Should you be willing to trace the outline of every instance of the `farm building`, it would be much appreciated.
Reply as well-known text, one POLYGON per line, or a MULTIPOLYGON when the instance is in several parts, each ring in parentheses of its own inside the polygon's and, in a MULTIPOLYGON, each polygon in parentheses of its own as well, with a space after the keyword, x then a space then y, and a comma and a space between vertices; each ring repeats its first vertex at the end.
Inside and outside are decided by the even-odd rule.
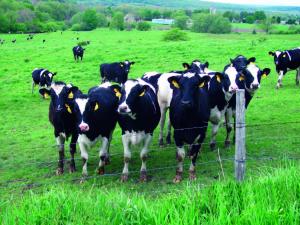
POLYGON ((174 23, 174 19, 152 19, 152 23, 159 24, 168 25, 172 25, 174 23))

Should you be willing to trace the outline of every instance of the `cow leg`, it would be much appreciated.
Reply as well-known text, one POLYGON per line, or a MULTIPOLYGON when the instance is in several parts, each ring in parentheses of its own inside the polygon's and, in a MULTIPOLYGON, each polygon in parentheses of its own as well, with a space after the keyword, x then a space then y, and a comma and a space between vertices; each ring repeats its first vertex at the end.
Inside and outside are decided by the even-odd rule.
POLYGON ((201 144, 193 144, 191 148, 190 156, 191 162, 189 170, 189 179, 192 180, 196 180, 196 163, 197 157, 199 153, 201 146, 201 144))
POLYGON ((212 151, 215 150, 216 146, 216 137, 219 127, 219 123, 212 123, 212 133, 210 145, 210 148, 212 151))
POLYGON ((166 140, 166 142, 169 146, 171 143, 171 123, 170 118, 168 118, 168 122, 167 126, 168 130, 166 140))
POLYGON ((112 131, 109 137, 109 141, 107 149, 107 157, 105 159, 105 165, 109 165, 110 163, 110 147, 112 139, 112 136, 113 132, 112 131))
POLYGON ((300 76, 300 68, 299 68, 295 71, 297 71, 296 74, 296 85, 299 86, 300 76))
POLYGON ((131 158, 131 152, 129 147, 130 141, 130 135, 125 134, 123 135, 122 136, 122 140, 124 151, 124 166, 121 178, 121 182, 126 182, 128 180, 128 176, 129 170, 128 171, 129 163, 129 162, 131 158))
POLYGON ((143 182, 147 181, 147 174, 146 161, 147 159, 149 146, 152 140, 152 135, 148 134, 146 135, 148 136, 146 136, 143 148, 140 154, 140 157, 142 161, 142 164, 140 172, 140 181, 143 182))
POLYGON ((32 81, 32 93, 33 95, 35 85, 34 81, 32 81))
POLYGON ((78 138, 78 134, 73 134, 71 139, 70 148, 70 153, 71 157, 70 164, 69 172, 72 173, 76 171, 75 161, 74 156, 76 152, 76 143, 78 138))
POLYGON ((109 139, 105 137, 103 137, 102 140, 102 146, 99 153, 100 160, 99 163, 98 173, 99 175, 103 175, 105 171, 104 172, 104 167, 106 163, 104 162, 106 162, 106 158, 108 158, 108 153, 109 139))
POLYGON ((57 171, 56 169, 56 174, 59 175, 63 174, 64 172, 64 149, 65 137, 64 137, 61 135, 59 135, 56 139, 57 144, 58 148, 59 155, 58 166, 57 171))
POLYGON ((88 157, 87 147, 85 143, 80 142, 79 144, 81 155, 83 162, 82 174, 84 177, 88 175, 87 167, 88 157))
POLYGON ((227 110, 225 114, 226 130, 226 131, 225 148, 229 148, 230 146, 231 141, 230 140, 230 136, 233 126, 232 118, 233 116, 233 112, 231 108, 227 109, 227 110))
POLYGON ((283 72, 284 71, 280 71, 279 74, 279 76, 276 88, 278 89, 282 86, 283 72))
POLYGON ((166 112, 167 108, 165 107, 160 107, 161 109, 161 116, 159 124, 160 124, 159 142, 159 146, 162 147, 163 147, 164 143, 163 145, 163 137, 164 127, 166 116, 166 112))
POLYGON ((185 151, 183 146, 178 146, 177 149, 176 157, 178 162, 176 171, 176 175, 173 180, 174 183, 178 183, 182 181, 183 167, 183 163, 185 156, 185 151))

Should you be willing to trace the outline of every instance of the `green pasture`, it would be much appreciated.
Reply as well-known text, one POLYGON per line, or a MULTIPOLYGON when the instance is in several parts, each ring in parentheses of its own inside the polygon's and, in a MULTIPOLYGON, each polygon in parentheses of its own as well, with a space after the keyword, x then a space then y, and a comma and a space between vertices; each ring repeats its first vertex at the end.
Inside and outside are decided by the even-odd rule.
MULTIPOLYGON (((188 33, 189 41, 179 42, 165 42, 161 40, 166 31, 114 31, 104 29, 87 32, 62 32, 38 34, 30 41, 26 40, 27 35, 0 35, 6 42, 1 46, 0 71, 0 144, 0 224, 69 224, 110 224, 194 224, 248 224, 299 224, 299 220, 293 217, 299 214, 299 169, 297 165, 300 154, 299 148, 300 118, 300 90, 295 84, 295 72, 289 72, 283 80, 283 89, 275 90, 277 78, 272 57, 267 54, 271 50, 295 48, 299 46, 299 35, 230 34, 222 35, 188 33), (251 102, 246 115, 247 128, 246 129, 247 165, 245 186, 236 184, 233 179, 233 168, 234 147, 224 150, 225 128, 221 127, 217 139, 219 151, 211 152, 209 148, 210 128, 198 160, 196 182, 189 183, 188 178, 189 158, 185 160, 184 182, 174 185, 171 180, 175 174, 176 161, 174 144, 162 148, 158 147, 158 128, 155 133, 147 166, 149 170, 150 181, 146 183, 138 183, 140 165, 139 148, 134 148, 132 160, 129 167, 131 172, 129 181, 125 184, 118 182, 123 166, 121 132, 118 127, 114 132, 111 150, 111 164, 106 167, 106 176, 99 176, 95 173, 98 163, 98 150, 99 144, 89 151, 89 158, 88 168, 90 179, 83 184, 79 184, 82 164, 78 148, 76 158, 77 173, 68 174, 68 164, 65 165, 65 175, 55 176, 58 155, 53 134, 53 129, 48 120, 49 100, 40 99, 37 88, 32 96, 31 91, 31 73, 34 68, 42 67, 58 73, 55 79, 76 85, 84 92, 100 82, 99 67, 100 63, 120 61, 127 59, 137 62, 130 71, 130 78, 137 78, 150 71, 165 72, 182 69, 181 63, 197 59, 210 62, 210 69, 221 71, 230 59, 240 54, 250 57, 255 56, 261 69, 268 67, 272 70, 268 78, 262 80, 261 87, 251 102), (76 64, 73 58, 72 49, 77 43, 77 36, 81 42, 89 40, 91 44, 87 46, 83 61, 76 64), (256 219, 252 221, 242 219, 247 217, 256 219), (16 44, 10 41, 16 37, 16 44), (266 211, 259 212, 260 206, 266 211), (202 200, 198 205, 197 198, 202 200), (222 162, 218 161, 220 155, 222 162)), ((65 156, 69 158, 68 147, 65 156)))

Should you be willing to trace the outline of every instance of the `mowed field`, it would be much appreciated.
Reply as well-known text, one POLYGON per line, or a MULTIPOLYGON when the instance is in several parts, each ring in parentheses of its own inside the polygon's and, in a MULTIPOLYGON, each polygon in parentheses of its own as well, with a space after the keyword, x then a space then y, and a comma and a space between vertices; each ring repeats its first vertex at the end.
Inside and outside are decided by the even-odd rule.
MULTIPOLYGON (((0 220, 2 224, 72 224, 200 224, 273 224, 280 223, 299 224, 299 172, 298 160, 300 156, 300 88, 295 85, 295 72, 289 72, 283 80, 283 89, 275 90, 277 76, 272 58, 267 54, 271 50, 295 48, 299 46, 299 35, 228 34, 219 35, 188 33, 190 40, 182 42, 167 42, 161 41, 165 31, 155 31, 143 32, 135 31, 125 32, 105 30, 75 33, 70 31, 44 34, 38 34, 30 41, 26 40, 27 35, 0 35, 6 42, 1 46, 0 71, 0 132, 0 220), (246 134, 247 160, 246 181, 242 184, 236 184, 234 180, 234 147, 224 149, 225 130, 222 126, 216 140, 220 151, 211 152, 209 148, 210 127, 198 161, 197 169, 197 181, 188 182, 188 174, 189 158, 185 160, 184 181, 180 184, 173 184, 172 180, 176 170, 175 145, 158 148, 158 128, 155 133, 147 164, 151 181, 139 184, 139 171, 141 164, 139 157, 139 148, 134 148, 130 165, 130 180, 124 184, 119 181, 123 166, 123 150, 121 140, 121 132, 118 126, 114 132, 111 148, 111 164, 106 167, 106 175, 100 177, 95 173, 98 163, 98 152, 99 144, 90 150, 88 168, 90 177, 84 184, 80 184, 82 164, 78 147, 76 158, 77 173, 68 174, 68 165, 65 165, 65 175, 55 176, 58 156, 52 127, 48 120, 49 99, 44 101, 39 95, 37 86, 33 95, 31 93, 31 73, 34 68, 45 68, 58 73, 54 80, 70 83, 77 86, 86 93, 89 88, 98 84, 100 80, 99 67, 101 63, 128 60, 137 62, 130 71, 130 78, 137 78, 150 71, 165 72, 182 69, 181 63, 198 59, 209 62, 212 70, 222 71, 229 59, 241 54, 250 57, 256 57, 258 66, 262 69, 266 67, 271 68, 271 74, 261 82, 261 87, 251 102, 246 115, 246 134), (91 44, 87 46, 83 61, 76 64, 73 58, 72 49, 77 43, 77 37, 82 41, 90 40, 91 44), (13 38, 17 39, 16 43, 10 43, 13 38)), ((67 146, 65 156, 70 157, 67 146)))

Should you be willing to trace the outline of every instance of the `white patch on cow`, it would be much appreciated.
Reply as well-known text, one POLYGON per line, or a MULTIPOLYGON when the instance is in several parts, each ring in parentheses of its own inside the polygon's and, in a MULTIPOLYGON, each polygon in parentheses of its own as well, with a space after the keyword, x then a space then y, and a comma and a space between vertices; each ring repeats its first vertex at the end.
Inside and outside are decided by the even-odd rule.
POLYGON ((46 70, 45 69, 40 72, 40 78, 46 70))
POLYGON ((61 92, 65 85, 66 84, 58 84, 52 83, 51 86, 52 90, 53 89, 57 96, 59 96, 59 95, 61 92))
POLYGON ((149 86, 155 94, 155 92, 156 92, 154 87, 150 84, 143 80, 139 78, 140 79, 137 79, 139 84, 143 86, 149 86))
POLYGON ((281 51, 277 51, 275 52, 276 58, 277 56, 278 58, 281 53, 281 51))
POLYGON ((153 76, 160 74, 159 72, 153 71, 151 72, 147 72, 142 76, 147 79, 148 79, 152 77, 153 76))
MULTIPOLYGON (((234 91, 238 89, 238 87, 236 83, 236 78, 238 74, 238 73, 235 67, 231 66, 229 67, 225 70, 225 75, 226 73, 229 78, 230 82, 229 90, 230 92, 234 91)), ((227 95, 227 99, 228 98, 232 97, 230 96, 232 95, 227 95)), ((230 100, 228 99, 228 100, 226 99, 228 101, 230 100)), ((225 91, 224 93, 226 94, 225 91)))
POLYGON ((128 142, 129 144, 136 145, 137 145, 143 142, 147 135, 145 132, 146 131, 142 131, 134 132, 136 131, 131 132, 129 131, 125 131, 125 134, 123 135, 127 143, 128 142))
POLYGON ((188 72, 188 73, 183 74, 183 77, 191 78, 195 76, 195 73, 188 72))
POLYGON ((247 70, 250 72, 254 79, 251 85, 258 85, 259 88, 260 85, 258 81, 258 76, 259 68, 254 64, 250 63, 247 67, 247 70))
POLYGON ((72 84, 68 84, 67 83, 66 87, 70 88, 74 86, 72 84))
POLYGON ((48 75, 50 79, 52 78, 53 74, 51 73, 48 74, 48 75))
POLYGON ((109 82, 107 82, 100 84, 99 87, 102 88, 108 88, 112 86, 113 85, 109 82))
POLYGON ((78 46, 76 49, 76 51, 78 51, 80 47, 78 46))
POLYGON ((126 60, 125 62, 124 60, 124 64, 128 65, 130 62, 126 60))
POLYGON ((201 62, 199 61, 194 61, 193 64, 197 66, 199 68, 201 68, 201 62))
POLYGON ((93 146, 97 143, 98 139, 99 140, 104 138, 100 135, 93 140, 91 140, 84 134, 79 134, 78 139, 78 143, 81 143, 89 147, 89 148, 93 146))
POLYGON ((88 101, 88 97, 87 99, 83 98, 76 98, 75 102, 76 102, 79 107, 79 109, 82 115, 84 113, 86 105, 88 101))

